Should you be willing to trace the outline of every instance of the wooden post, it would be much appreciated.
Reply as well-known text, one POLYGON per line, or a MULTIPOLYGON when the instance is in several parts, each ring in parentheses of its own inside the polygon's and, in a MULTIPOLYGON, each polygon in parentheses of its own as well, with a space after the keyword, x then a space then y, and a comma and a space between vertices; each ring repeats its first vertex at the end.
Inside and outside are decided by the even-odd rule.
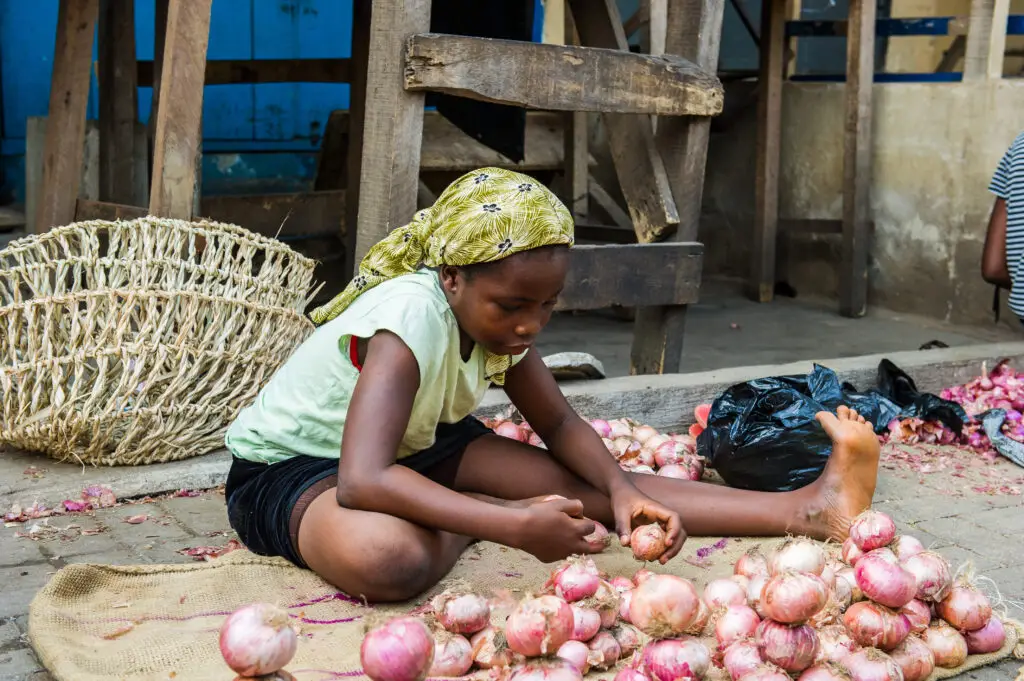
POLYGON ((849 317, 861 317, 866 313, 868 284, 867 277, 869 225, 871 217, 870 194, 872 150, 872 97, 874 68, 876 7, 875 0, 851 0, 847 37, 847 63, 843 193, 843 232, 839 298, 841 315, 849 317))
POLYGON ((369 56, 372 9, 372 0, 353 0, 353 13, 352 65, 347 142, 347 175, 344 235, 343 280, 356 276, 357 229, 361 196, 360 185, 363 150, 367 76, 369 56))
MULTIPOLYGON (((571 112, 566 114, 564 154, 566 190, 569 200, 569 208, 576 220, 585 219, 589 212, 589 163, 588 114, 584 112, 571 112)), ((565 45, 580 44, 579 36, 576 31, 571 12, 567 11, 562 3, 565 45)))
POLYGON ((147 146, 147 185, 151 194, 153 170, 154 144, 159 107, 159 100, 163 62, 165 40, 167 31, 167 19, 169 4, 169 0, 155 0, 154 25, 154 51, 152 85, 152 95, 150 116, 146 126, 147 146))
POLYGON ((666 54, 666 45, 668 25, 667 24, 668 0, 647 0, 650 6, 649 13, 648 33, 649 37, 649 53, 655 55, 666 54))
POLYGON ((370 27, 369 54, 367 73, 359 206, 356 240, 355 262, 359 262, 370 248, 390 231, 409 221, 415 212, 421 151, 425 97, 423 93, 407 92, 403 85, 404 80, 406 41, 411 35, 429 31, 431 0, 374 0, 370 27))
POLYGON ((782 95, 784 61, 786 6, 785 0, 763 0, 760 39, 760 61, 758 129, 755 186, 755 211, 754 234, 749 286, 749 296, 757 302, 771 302, 774 292, 777 236, 782 95))
POLYGON ((197 178, 196 165, 200 144, 203 92, 212 0, 170 0, 161 76, 153 159, 153 178, 149 209, 152 215, 188 219, 193 216, 197 178))
POLYGON ((1009 12, 1009 0, 972 0, 969 26, 966 44, 963 78, 964 82, 991 79, 1002 78, 1005 53, 1007 24, 1009 12))
POLYGON ((73 223, 81 179, 85 138, 86 120, 94 35, 98 14, 99 0, 61 0, 59 5, 49 106, 46 128, 46 139, 42 166, 43 170, 38 206, 35 211, 35 221, 31 228, 35 233, 42 233, 53 227, 73 223))
POLYGON ((134 13, 134 3, 117 0, 100 0, 99 49, 100 200, 121 204, 141 205, 142 198, 136 195, 135 164, 135 149, 137 110, 137 78, 134 13))
MULTIPOLYGON (((710 118, 664 117, 659 120, 657 139, 680 219, 679 226, 672 238, 676 241, 696 241, 701 207, 710 123, 710 118)), ((725 0, 669 0, 666 53, 688 58, 713 74, 717 69, 725 0)), ((631 374, 677 373, 680 366, 685 326, 686 305, 637 308, 631 356, 631 374)))

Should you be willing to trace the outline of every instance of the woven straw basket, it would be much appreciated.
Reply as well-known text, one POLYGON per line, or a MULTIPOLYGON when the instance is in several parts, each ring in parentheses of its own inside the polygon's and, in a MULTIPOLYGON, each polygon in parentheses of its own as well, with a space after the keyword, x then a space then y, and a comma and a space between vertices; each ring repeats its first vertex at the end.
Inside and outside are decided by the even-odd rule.
POLYGON ((73 224, 11 243, 0 255, 0 444, 45 453, 55 459, 95 465, 134 465, 184 459, 222 447, 225 428, 313 328, 302 312, 310 298, 314 263, 281 243, 230 225, 207 222, 194 223, 150 217, 126 222, 91 221, 73 224))

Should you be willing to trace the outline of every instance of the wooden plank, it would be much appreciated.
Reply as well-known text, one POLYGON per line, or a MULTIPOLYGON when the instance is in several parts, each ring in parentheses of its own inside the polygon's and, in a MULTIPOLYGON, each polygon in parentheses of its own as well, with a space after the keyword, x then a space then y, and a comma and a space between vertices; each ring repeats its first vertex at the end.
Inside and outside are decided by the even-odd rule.
POLYGON ((629 216, 619 205, 613 198, 597 181, 593 176, 589 176, 589 193, 596 203, 608 216, 617 227, 624 228, 632 228, 632 223, 629 216))
POLYGON ((748 295, 755 301, 764 303, 772 301, 775 282, 776 244, 778 220, 779 177, 781 146, 783 68, 785 40, 784 31, 786 16, 786 0, 763 0, 761 35, 757 148, 755 162, 755 214, 752 257, 748 295))
POLYGON ((683 305, 696 302, 700 286, 703 246, 698 243, 661 243, 655 244, 603 245, 580 245, 570 249, 571 261, 564 288, 556 304, 556 310, 580 310, 601 309, 613 306, 633 307, 639 305, 683 305))
POLYGON ((667 0, 647 0, 650 4, 650 20, 648 24, 648 37, 649 42, 648 49, 650 54, 655 55, 661 55, 665 54, 668 27, 667 24, 667 11, 668 5, 667 0))
POLYGON ((80 186, 85 141, 86 119, 94 37, 100 0, 60 0, 56 37, 40 191, 32 228, 35 233, 42 233, 53 227, 70 223, 74 220, 75 206, 80 186))
POLYGON ((505 40, 429 33, 411 36, 406 53, 405 88, 410 91, 435 91, 478 100, 541 110, 639 114, 708 116, 722 112, 723 88, 717 77, 700 69, 687 60, 665 55, 646 55, 604 48, 551 45, 505 40))
MULTIPOLYGON (((604 114, 603 121, 607 132, 609 149, 639 242, 653 242, 672 232, 679 223, 679 215, 662 158, 655 143, 654 132, 649 117, 621 114, 604 114)), ((616 0, 604 0, 598 3, 591 0, 569 0, 576 26, 582 42, 587 45, 612 49, 629 50, 616 0)))
POLYGON ((99 30, 99 79, 100 171, 100 198, 111 202, 138 205, 142 204, 142 197, 136 195, 135 164, 136 159, 135 150, 137 111, 136 60, 134 3, 117 0, 101 0, 99 30))
MULTIPOLYGON (((676 241, 696 241, 702 201, 710 119, 668 117, 659 120, 658 143, 675 200, 680 209, 678 228, 671 238, 676 241)), ((686 316, 686 305, 637 307, 631 356, 631 373, 638 374, 677 373, 680 367, 686 316)), ((690 59, 711 73, 717 71, 723 13, 725 0, 669 0, 666 52, 690 59)))
POLYGON ((956 36, 949 46, 944 52, 938 64, 935 69, 935 73, 952 72, 960 61, 966 55, 966 40, 965 36, 956 36))
POLYGON ((359 262, 370 248, 393 229, 408 221, 415 212, 423 126, 424 94, 403 89, 406 44, 411 35, 429 31, 431 0, 374 0, 372 8, 369 42, 362 157, 356 238, 355 261, 359 262))
POLYGON ((0 232, 6 232, 26 226, 26 215, 22 212, 7 206, 0 206, 0 232))
POLYGON ((577 221, 575 225, 575 237, 577 245, 585 241, 593 241, 617 244, 631 244, 636 243, 636 236, 631 226, 626 228, 611 225, 597 224, 577 221))
MULTIPOLYGON (((349 83, 352 76, 352 61, 347 58, 325 58, 323 59, 261 59, 209 60, 206 65, 205 85, 285 83, 349 83)), ((153 86, 155 80, 155 65, 153 61, 138 61, 136 70, 139 87, 153 86)))
POLYGON ((365 134, 365 123, 367 96, 367 82, 371 44, 372 0, 353 0, 353 23, 352 56, 354 68, 350 92, 350 117, 347 128, 348 138, 345 155, 347 200, 345 216, 345 235, 341 278, 347 281, 355 276, 358 262, 357 258, 359 214, 362 200, 361 184, 365 134))
POLYGON ((640 2, 638 9, 623 23, 623 31, 625 36, 629 38, 639 30, 649 24, 650 20, 650 6, 648 2, 640 2))
POLYGON ((154 143, 153 163, 154 169, 149 210, 155 216, 189 219, 193 215, 197 178, 196 165, 200 146, 204 72, 209 33, 212 0, 170 0, 161 79, 160 100, 154 143))
POLYGON ((849 22, 850 32, 847 39, 846 107, 844 128, 843 239, 841 252, 839 298, 840 313, 851 318, 865 315, 867 303, 868 225, 871 216, 870 197, 872 147, 872 98, 875 52, 875 31, 876 3, 872 0, 852 0, 850 8, 849 22))
POLYGON ((969 27, 966 42, 963 77, 964 82, 1002 78, 1006 44, 1007 24, 1009 12, 1009 0, 972 0, 969 27))
POLYGON ((542 35, 542 42, 549 44, 566 44, 571 42, 568 31, 567 20, 567 13, 565 7, 565 0, 545 0, 544 5, 542 35))
POLYGON ((335 110, 330 113, 321 142, 316 173, 313 188, 317 191, 346 188, 348 181, 348 134, 349 112, 344 110, 335 110))
MULTIPOLYGON (((565 114, 564 145, 564 162, 565 187, 568 207, 577 222, 589 214, 589 163, 590 159, 588 114, 584 112, 569 112, 565 114)), ((578 45, 580 41, 571 12, 567 11, 562 0, 562 7, 565 44, 578 45)))
POLYGON ((146 208, 109 202, 79 198, 76 203, 75 222, 96 220, 109 221, 123 220, 127 221, 145 217, 149 214, 146 208))

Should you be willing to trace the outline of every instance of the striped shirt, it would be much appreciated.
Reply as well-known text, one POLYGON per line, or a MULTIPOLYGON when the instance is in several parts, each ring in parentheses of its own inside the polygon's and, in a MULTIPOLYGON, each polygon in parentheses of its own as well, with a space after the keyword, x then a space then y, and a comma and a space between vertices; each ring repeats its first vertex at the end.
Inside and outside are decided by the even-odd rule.
POLYGON ((989 186, 991 192, 1006 202, 1007 210, 1007 234, 1006 253, 1008 269, 1013 286, 1009 298, 1009 308, 1024 321, 1024 200, 1024 133, 1020 133, 1001 160, 989 186))

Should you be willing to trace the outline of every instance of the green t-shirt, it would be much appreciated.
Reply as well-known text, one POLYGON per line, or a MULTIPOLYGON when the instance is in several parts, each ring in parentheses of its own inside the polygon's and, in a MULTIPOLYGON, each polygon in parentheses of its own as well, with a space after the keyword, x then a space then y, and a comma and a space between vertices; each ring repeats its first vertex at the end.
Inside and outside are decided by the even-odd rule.
MULTIPOLYGON (((363 293, 341 315, 317 329, 293 354, 259 393, 254 404, 244 409, 226 432, 226 446, 237 457, 255 462, 273 463, 298 455, 339 459, 347 409, 360 372, 352 364, 348 350, 350 337, 369 338, 382 329, 394 333, 409 347, 419 364, 420 380, 408 426, 397 453, 398 459, 428 448, 433 444, 438 423, 456 423, 478 407, 489 385, 485 377, 485 350, 477 345, 467 362, 461 358, 459 330, 435 271, 424 269, 386 282, 363 293)), ((513 365, 521 359, 524 354, 513 358, 513 365)))

